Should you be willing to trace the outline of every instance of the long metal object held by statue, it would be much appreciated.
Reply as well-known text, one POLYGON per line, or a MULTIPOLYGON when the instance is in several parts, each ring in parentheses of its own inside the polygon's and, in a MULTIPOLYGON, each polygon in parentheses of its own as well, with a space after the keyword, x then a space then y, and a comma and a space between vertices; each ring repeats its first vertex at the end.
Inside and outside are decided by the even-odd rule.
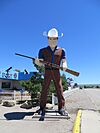
MULTIPOLYGON (((71 74, 75 76, 79 76, 80 73, 73 70, 66 68, 68 69, 63 70, 63 67, 60 67, 59 65, 48 62, 40 60, 41 64, 42 62, 43 64, 48 66, 51 67, 55 68, 60 69, 71 74)), ((31 59, 34 61, 35 61, 35 58, 21 54, 17 53, 14 54, 20 56, 31 59)))

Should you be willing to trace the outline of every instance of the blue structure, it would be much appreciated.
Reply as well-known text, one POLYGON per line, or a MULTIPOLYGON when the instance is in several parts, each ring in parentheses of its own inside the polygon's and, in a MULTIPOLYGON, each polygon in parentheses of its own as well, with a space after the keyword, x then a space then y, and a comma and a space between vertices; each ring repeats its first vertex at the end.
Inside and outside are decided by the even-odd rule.
POLYGON ((2 71, 4 72, 0 71, 0 79, 9 80, 28 80, 34 75, 35 75, 36 72, 25 73, 23 72, 10 72, 8 73, 4 71, 2 71))
POLYGON ((34 72, 30 72, 29 74, 25 74, 24 72, 19 72, 18 75, 18 80, 29 80, 34 74, 35 76, 34 72))
POLYGON ((20 87, 20 90, 23 90, 23 88, 19 83, 19 81, 24 80, 22 81, 28 80, 33 76, 35 76, 37 72, 33 72, 27 73, 29 72, 25 73, 27 72, 14 72, 16 71, 10 72, 8 73, 4 71, 0 71, 0 91, 5 90, 9 90, 13 88, 17 88, 19 90, 20 87))

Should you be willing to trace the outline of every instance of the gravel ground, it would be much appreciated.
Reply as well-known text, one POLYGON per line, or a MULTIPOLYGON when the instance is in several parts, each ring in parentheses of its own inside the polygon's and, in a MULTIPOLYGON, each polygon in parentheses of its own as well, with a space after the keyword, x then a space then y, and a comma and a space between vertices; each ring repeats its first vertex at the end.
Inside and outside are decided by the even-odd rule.
MULTIPOLYGON (((41 122, 37 120, 39 119, 32 119, 33 111, 37 110, 35 109, 37 108, 28 109, 28 110, 20 108, 20 107, 21 106, 17 105, 13 107, 5 107, 1 105, 0 106, 0 133, 14 133, 12 132, 18 133, 16 132, 20 133, 24 132, 25 133, 45 133, 72 133, 73 124, 76 116, 77 111, 79 108, 83 109, 87 109, 100 110, 100 90, 96 89, 90 89, 84 90, 84 89, 82 90, 78 90, 76 91, 66 98, 66 108, 68 112, 71 117, 71 119, 70 120, 62 119, 45 119, 45 121, 41 122), (9 116, 10 119, 9 120, 5 119, 9 116)), ((58 106, 55 106, 55 110, 57 107, 58 106)))
POLYGON ((12 132, 18 133, 16 132, 21 133, 28 133, 26 132, 31 133, 43 133, 41 132, 46 133, 71 133, 72 128, 74 120, 76 115, 75 114, 71 114, 71 118, 73 118, 69 120, 65 119, 56 119, 58 118, 54 119, 55 118, 49 119, 44 119, 46 120, 42 122, 38 121, 38 118, 36 118, 32 119, 33 111, 37 110, 35 109, 28 109, 28 110, 20 108, 19 105, 17 105, 13 107, 5 107, 0 105, 0 133, 14 133, 12 132))

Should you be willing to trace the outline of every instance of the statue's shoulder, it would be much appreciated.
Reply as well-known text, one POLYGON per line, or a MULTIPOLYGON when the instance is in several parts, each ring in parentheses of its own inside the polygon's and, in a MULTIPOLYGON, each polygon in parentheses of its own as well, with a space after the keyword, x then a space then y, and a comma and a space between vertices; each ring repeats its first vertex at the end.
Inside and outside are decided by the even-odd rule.
POLYGON ((43 52, 47 51, 48 47, 44 47, 40 49, 39 52, 43 52))
POLYGON ((56 48, 65 52, 65 48, 59 47, 56 48))
POLYGON ((65 48, 61 48, 63 52, 64 51, 65 52, 66 51, 65 48))

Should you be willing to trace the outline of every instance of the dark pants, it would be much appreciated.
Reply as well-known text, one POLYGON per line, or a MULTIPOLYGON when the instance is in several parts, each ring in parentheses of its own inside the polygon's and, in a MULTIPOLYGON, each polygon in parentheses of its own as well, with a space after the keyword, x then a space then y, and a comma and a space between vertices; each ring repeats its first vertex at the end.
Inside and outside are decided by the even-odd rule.
POLYGON ((62 83, 60 78, 60 74, 59 70, 45 70, 44 80, 42 89, 41 93, 40 102, 40 108, 45 108, 47 100, 48 89, 50 84, 50 81, 53 80, 54 82, 54 83, 56 90, 58 101, 58 109, 59 109, 63 108, 65 104, 65 100, 63 94, 63 90, 62 83))

